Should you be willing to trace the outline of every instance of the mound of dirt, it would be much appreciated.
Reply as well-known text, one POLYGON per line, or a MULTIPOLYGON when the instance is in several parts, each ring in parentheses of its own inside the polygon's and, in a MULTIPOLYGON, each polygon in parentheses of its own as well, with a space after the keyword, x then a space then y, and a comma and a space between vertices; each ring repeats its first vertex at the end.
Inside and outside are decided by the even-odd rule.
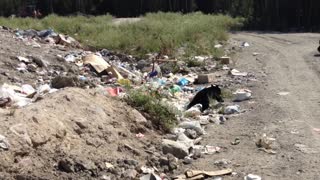
POLYGON ((0 134, 6 137, 10 145, 9 150, 1 150, 0 163, 0 179, 98 179, 104 175, 113 174, 118 178, 124 177, 123 173, 126 169, 135 168, 145 162, 147 153, 141 150, 154 145, 158 138, 156 134, 145 128, 146 121, 144 121, 139 113, 119 100, 104 96, 95 90, 87 90, 76 88, 68 88, 49 95, 42 100, 25 108, 12 110, 1 109, 0 125, 0 134), (116 169, 106 167, 106 163, 117 164, 116 169), (136 133, 144 133, 146 137, 140 138, 136 137, 136 133))

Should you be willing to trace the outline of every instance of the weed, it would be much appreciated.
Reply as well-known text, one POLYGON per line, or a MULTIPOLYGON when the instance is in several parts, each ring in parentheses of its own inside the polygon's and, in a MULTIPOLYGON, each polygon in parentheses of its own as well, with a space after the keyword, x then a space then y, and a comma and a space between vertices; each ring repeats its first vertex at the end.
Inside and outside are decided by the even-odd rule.
POLYGON ((175 111, 167 105, 163 103, 161 103, 160 98, 161 100, 161 96, 158 92, 154 91, 149 92, 140 90, 133 90, 135 91, 130 91, 126 100, 130 105, 150 115, 152 123, 157 129, 162 130, 166 132, 171 132, 169 131, 173 128, 177 121, 175 111))
POLYGON ((188 60, 187 61, 187 66, 190 67, 199 67, 205 64, 202 62, 200 62, 196 60, 190 60, 192 59, 188 60))
POLYGON ((227 99, 232 99, 233 98, 233 94, 231 90, 226 89, 222 89, 221 94, 222 98, 227 99))

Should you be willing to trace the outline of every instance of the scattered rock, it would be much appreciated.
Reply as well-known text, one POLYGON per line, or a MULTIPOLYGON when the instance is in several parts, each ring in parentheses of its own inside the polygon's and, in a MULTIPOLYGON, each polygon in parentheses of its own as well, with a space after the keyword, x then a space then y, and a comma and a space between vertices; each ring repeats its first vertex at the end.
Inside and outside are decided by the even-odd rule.
POLYGON ((180 123, 178 126, 181 128, 188 129, 192 129, 196 131, 198 133, 196 134, 203 135, 205 133, 201 126, 199 121, 187 121, 180 123))
POLYGON ((84 129, 88 128, 89 124, 89 122, 87 120, 83 119, 78 119, 74 122, 82 129, 84 129))
POLYGON ((180 159, 182 159, 188 155, 189 153, 188 147, 184 144, 179 142, 164 139, 162 142, 162 149, 164 154, 168 154, 169 153, 180 159))
POLYGON ((239 89, 234 93, 232 93, 236 96, 235 97, 234 101, 240 102, 241 101, 249 100, 251 98, 252 92, 250 90, 246 89, 239 89))
POLYGON ((60 89, 60 88, 71 87, 75 87, 80 85, 78 78, 73 76, 74 77, 66 76, 58 76, 54 78, 51 83, 53 88, 60 89))
POLYGON ((4 149, 5 150, 9 150, 10 146, 10 145, 6 137, 2 135, 0 135, 0 148, 4 149))
POLYGON ((218 160, 214 162, 215 165, 220 167, 224 167, 224 169, 227 165, 231 164, 231 161, 226 159, 220 159, 222 160, 218 160))
POLYGON ((178 159, 171 154, 168 154, 167 156, 168 162, 168 166, 170 171, 174 171, 174 170, 178 169, 178 159))
POLYGON ((38 67, 34 64, 28 64, 27 66, 27 70, 31 72, 36 72, 38 67))
POLYGON ((240 113, 240 106, 238 105, 231 105, 233 106, 229 106, 225 107, 224 111, 225 112, 223 113, 228 115, 236 113, 240 113))
POLYGON ((138 180, 161 180, 161 178, 157 175, 153 173, 151 173, 146 175, 145 175, 139 178, 141 179, 138 180))
POLYGON ((112 180, 110 176, 104 175, 103 175, 99 178, 102 180, 112 180))
POLYGON ((196 139, 198 136, 196 131, 192 129, 186 129, 184 133, 185 133, 186 136, 192 139, 196 139))
POLYGON ((183 163, 186 164, 192 164, 193 160, 193 159, 187 156, 187 157, 184 158, 183 163))
POLYGON ((244 177, 244 180, 261 180, 262 178, 260 176, 252 174, 248 174, 248 175, 244 177))
POLYGON ((74 172, 74 166, 72 161, 68 159, 64 159, 62 160, 61 160, 58 162, 58 166, 59 170, 64 171, 62 172, 70 173, 74 172))
POLYGON ((32 56, 31 57, 31 58, 35 64, 39 67, 44 68, 42 67, 47 67, 48 65, 48 63, 43 60, 42 57, 32 56))
POLYGON ((147 123, 147 119, 138 111, 135 109, 133 109, 130 114, 132 117, 137 123, 141 123, 142 124, 147 123))
POLYGON ((240 139, 239 138, 235 138, 235 140, 231 142, 231 145, 236 145, 240 144, 240 139))
POLYGON ((49 137, 41 135, 42 134, 32 134, 30 137, 34 148, 38 148, 37 147, 45 144, 50 140, 49 137))
POLYGON ((125 171, 124 174, 124 178, 127 178, 132 179, 136 178, 137 174, 138 174, 136 170, 132 169, 129 169, 125 171))

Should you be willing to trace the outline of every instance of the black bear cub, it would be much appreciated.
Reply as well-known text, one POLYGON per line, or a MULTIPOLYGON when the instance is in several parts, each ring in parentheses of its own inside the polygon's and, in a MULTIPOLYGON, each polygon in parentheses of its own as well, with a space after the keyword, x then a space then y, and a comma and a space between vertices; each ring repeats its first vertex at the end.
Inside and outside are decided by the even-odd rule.
POLYGON ((188 109, 197 104, 201 104, 202 106, 201 112, 209 108, 210 99, 215 99, 219 102, 224 102, 221 96, 221 90, 216 84, 215 86, 211 85, 211 87, 205 88, 197 93, 194 97, 193 99, 187 107, 187 109, 188 109))

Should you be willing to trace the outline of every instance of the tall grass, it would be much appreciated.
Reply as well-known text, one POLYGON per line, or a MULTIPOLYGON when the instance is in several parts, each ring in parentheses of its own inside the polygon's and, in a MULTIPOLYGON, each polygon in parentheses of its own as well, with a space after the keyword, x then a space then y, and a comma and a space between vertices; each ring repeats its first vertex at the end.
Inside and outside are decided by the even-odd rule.
POLYGON ((114 25, 113 21, 113 17, 109 15, 92 17, 72 16, 74 17, 63 17, 52 15, 46 17, 40 20, 29 18, 15 18, 11 19, 5 18, 0 18, 0 25, 7 26, 12 28, 41 30, 51 28, 60 33, 64 33, 73 36, 85 45, 97 48, 106 48, 136 55, 143 55, 152 52, 160 52, 169 55, 174 55, 177 49, 183 47, 188 55, 199 54, 206 55, 210 54, 213 55, 218 52, 212 47, 218 42, 227 40, 228 36, 227 32, 228 30, 241 24, 241 20, 222 15, 205 15, 201 13, 193 13, 184 15, 177 13, 150 13, 143 17, 140 21, 133 23, 127 23, 119 25, 114 25))

